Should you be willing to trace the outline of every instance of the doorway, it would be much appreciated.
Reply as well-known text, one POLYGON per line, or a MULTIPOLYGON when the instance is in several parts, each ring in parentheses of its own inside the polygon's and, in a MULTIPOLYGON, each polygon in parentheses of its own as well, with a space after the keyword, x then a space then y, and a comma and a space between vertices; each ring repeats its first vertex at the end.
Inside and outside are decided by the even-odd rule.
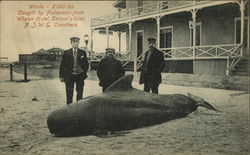
POLYGON ((139 30, 137 31, 136 31, 137 45, 137 57, 139 57, 143 52, 143 30, 139 30))

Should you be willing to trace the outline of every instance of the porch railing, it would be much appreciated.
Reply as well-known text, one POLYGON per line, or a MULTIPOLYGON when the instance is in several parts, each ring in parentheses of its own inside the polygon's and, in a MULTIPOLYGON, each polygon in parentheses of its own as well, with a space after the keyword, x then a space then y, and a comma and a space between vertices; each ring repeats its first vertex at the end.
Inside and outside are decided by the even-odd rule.
POLYGON ((125 67, 131 60, 131 53, 133 52, 127 52, 124 56, 122 60, 119 60, 122 62, 122 66, 125 67))
POLYGON ((122 10, 116 13, 109 14, 104 16, 96 17, 91 19, 91 25, 92 27, 96 26, 100 26, 106 24, 114 23, 115 22, 124 21, 135 18, 149 15, 153 15, 159 13, 176 10, 176 9, 180 9, 206 3, 210 3, 214 1, 207 1, 201 0, 203 1, 198 0, 188 1, 179 1, 167 0, 163 0, 165 1, 161 1, 150 3, 152 4, 145 5, 138 7, 127 9, 122 10))
POLYGON ((92 53, 90 57, 91 57, 90 60, 93 61, 100 61, 103 57, 104 59, 105 54, 103 53, 92 53))
POLYGON ((121 53, 117 53, 114 55, 116 59, 117 59, 123 62, 125 61, 129 61, 131 58, 131 52, 125 52, 121 53))
POLYGON ((214 59, 218 58, 218 59, 222 58, 226 59, 228 56, 232 54, 232 56, 238 56, 238 53, 235 53, 235 51, 239 50, 239 49, 241 45, 239 44, 229 44, 225 45, 217 45, 199 46, 195 46, 195 50, 194 51, 194 47, 190 46, 191 47, 185 47, 167 48, 162 48, 160 49, 164 54, 165 59, 173 59, 171 60, 180 59, 214 59))
POLYGON ((146 51, 144 51, 141 55, 137 57, 136 62, 137 62, 136 67, 136 71, 140 69, 139 68, 143 65, 143 62, 146 51))
MULTIPOLYGON (((197 46, 195 47, 195 51, 193 51, 194 47, 187 47, 167 48, 163 48, 159 49, 164 53, 164 56, 165 60, 184 60, 203 59, 227 59, 227 67, 226 74, 229 75, 229 73, 239 61, 242 56, 241 51, 240 53, 241 48, 241 44, 231 44, 227 45, 219 45, 201 46, 197 46)), ((143 58, 145 54, 145 52, 144 52, 135 60, 137 60, 136 71, 142 66, 143 62, 143 58)))
POLYGON ((232 69, 234 69, 235 65, 239 62, 242 56, 241 50, 242 46, 242 44, 240 44, 227 58, 227 66, 226 75, 230 75, 232 69))
MULTIPOLYGON (((129 61, 131 58, 130 52, 120 52, 118 53, 119 52, 115 53, 114 57, 119 60, 123 62, 125 61, 129 61)), ((92 53, 91 56, 91 61, 99 61, 105 57, 105 53, 92 53)))
MULTIPOLYGON (((192 46, 188 47, 165 48, 160 48, 164 55, 164 59, 167 60, 190 60, 209 59, 226 59, 227 61, 227 67, 226 74, 229 76, 230 72, 239 61, 242 56, 241 49, 242 45, 240 44, 229 44, 227 45, 218 45, 196 46, 195 49, 192 46)), ((133 61, 131 57, 131 52, 123 52, 122 54, 120 53, 116 53, 115 55, 116 59, 117 59, 123 62, 123 67, 125 67, 129 62, 133 61)), ((142 66, 144 57, 146 52, 146 51, 136 58, 136 71, 142 66)), ((92 61, 99 61, 106 55, 103 53, 96 53, 92 54, 92 61)))

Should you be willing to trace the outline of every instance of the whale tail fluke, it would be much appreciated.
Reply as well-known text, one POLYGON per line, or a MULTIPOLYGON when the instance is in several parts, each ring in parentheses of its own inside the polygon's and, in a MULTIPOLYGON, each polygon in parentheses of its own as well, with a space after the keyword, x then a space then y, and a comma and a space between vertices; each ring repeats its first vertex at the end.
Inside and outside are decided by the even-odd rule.
POLYGON ((204 107, 211 110, 219 112, 221 111, 218 110, 210 104, 208 102, 204 101, 204 99, 200 97, 194 95, 190 93, 188 93, 188 97, 189 97, 198 103, 196 104, 198 108, 199 106, 204 107))
POLYGON ((202 106, 200 107, 204 107, 211 110, 219 112, 221 111, 218 110, 210 104, 207 102, 203 100, 201 102, 200 100, 197 104, 197 107, 202 106))

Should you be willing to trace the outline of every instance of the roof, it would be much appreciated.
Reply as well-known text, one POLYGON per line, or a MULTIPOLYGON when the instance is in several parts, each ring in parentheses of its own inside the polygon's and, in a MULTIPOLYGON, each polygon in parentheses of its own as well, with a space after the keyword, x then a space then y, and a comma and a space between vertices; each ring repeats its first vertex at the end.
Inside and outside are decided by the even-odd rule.
POLYGON ((53 48, 46 50, 42 48, 43 49, 41 49, 37 51, 32 53, 33 54, 37 54, 42 55, 40 54, 45 55, 53 54, 53 52, 63 52, 64 50, 60 48, 53 48))

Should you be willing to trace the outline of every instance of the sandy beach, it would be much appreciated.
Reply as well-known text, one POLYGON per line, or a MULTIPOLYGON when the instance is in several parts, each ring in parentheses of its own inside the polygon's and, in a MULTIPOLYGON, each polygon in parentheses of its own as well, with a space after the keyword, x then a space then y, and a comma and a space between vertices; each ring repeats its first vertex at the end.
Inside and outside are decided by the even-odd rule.
MULTIPOLYGON (((47 126, 47 117, 50 112, 65 105, 65 89, 64 84, 57 79, 45 79, 38 77, 29 76, 30 82, 12 82, 8 81, 9 75, 9 70, 0 68, 0 154, 92 154, 120 154, 124 155, 139 154, 203 154, 230 154, 235 155, 240 154, 244 155, 249 154, 249 137, 250 133, 249 128, 249 93, 242 91, 234 91, 218 89, 191 87, 168 85, 160 85, 159 90, 160 94, 186 94, 189 92, 201 97, 221 111, 222 112, 216 112, 202 108, 200 108, 186 117, 174 120, 157 125, 138 129, 115 133, 110 135, 98 136, 93 135, 67 138, 61 138, 55 137, 49 133, 47 126)), ((98 80, 85 80, 84 97, 101 93, 101 89, 98 85, 98 80)), ((141 90, 143 86, 134 81, 133 86, 141 90)), ((15 73, 15 78, 22 79, 23 75, 15 73)))

